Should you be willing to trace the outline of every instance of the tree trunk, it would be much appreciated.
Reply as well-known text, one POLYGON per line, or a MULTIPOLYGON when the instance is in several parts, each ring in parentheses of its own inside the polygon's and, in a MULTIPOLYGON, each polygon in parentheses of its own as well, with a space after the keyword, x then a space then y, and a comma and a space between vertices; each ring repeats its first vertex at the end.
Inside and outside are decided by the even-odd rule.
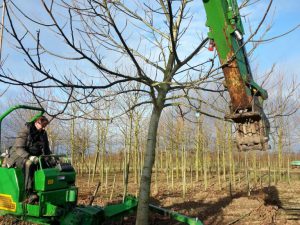
POLYGON ((139 129, 140 117, 138 113, 135 121, 134 134, 134 167, 134 183, 137 184, 138 184, 139 172, 139 129))
POLYGON ((101 142, 100 137, 100 120, 98 120, 97 123, 97 142, 96 146, 97 146, 95 159, 93 168, 92 181, 93 183, 94 179, 96 172, 98 162, 100 151, 100 140, 101 142))
POLYGON ((123 199, 123 203, 127 194, 128 186, 128 185, 130 165, 130 161, 132 149, 132 140, 133 122, 133 116, 132 111, 129 116, 130 121, 129 134, 129 140, 128 147, 125 147, 125 158, 124 169, 125 177, 124 182, 123 199))
POLYGON ((75 162, 74 158, 75 148, 75 136, 74 138, 75 134, 75 122, 74 120, 76 119, 72 119, 71 122, 71 164, 73 165, 75 162))
POLYGON ((156 139, 159 121, 162 111, 162 107, 154 106, 152 112, 148 130, 147 139, 147 144, 144 159, 144 163, 139 191, 139 202, 138 206, 137 213, 136 225, 148 225, 149 210, 148 209, 150 193, 151 181, 152 168, 154 163, 155 157, 156 139))
POLYGON ((221 143, 220 145, 221 139, 220 141, 221 137, 220 130, 216 125, 216 131, 217 135, 216 140, 217 156, 217 170, 218 186, 220 191, 222 188, 221 181, 221 177, 220 160, 220 151, 221 143))

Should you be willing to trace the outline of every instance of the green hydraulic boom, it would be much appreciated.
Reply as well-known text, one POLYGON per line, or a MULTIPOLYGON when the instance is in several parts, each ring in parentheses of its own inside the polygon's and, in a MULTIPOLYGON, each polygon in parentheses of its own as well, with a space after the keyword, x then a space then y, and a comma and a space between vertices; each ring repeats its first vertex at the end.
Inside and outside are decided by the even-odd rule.
POLYGON ((267 92, 256 83, 254 82, 243 40, 244 31, 239 12, 238 6, 236 0, 203 0, 207 18, 206 24, 209 28, 208 36, 210 40, 208 49, 212 51, 215 47, 217 51, 225 79, 225 85, 228 90, 231 99, 230 112, 225 118, 234 121, 237 125, 236 140, 239 151, 257 150, 264 150, 268 149, 269 131, 269 123, 264 113, 262 105, 263 101, 268 98, 267 92))

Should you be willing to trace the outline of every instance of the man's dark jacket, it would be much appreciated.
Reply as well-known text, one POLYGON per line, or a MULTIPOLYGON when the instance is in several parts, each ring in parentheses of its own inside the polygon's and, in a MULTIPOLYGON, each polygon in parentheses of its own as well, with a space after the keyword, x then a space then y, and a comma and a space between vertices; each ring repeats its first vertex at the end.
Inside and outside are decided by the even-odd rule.
POLYGON ((35 126, 33 122, 31 123, 26 123, 26 124, 18 133, 14 144, 11 149, 9 158, 7 160, 7 165, 10 167, 15 166, 20 167, 25 161, 30 156, 34 156, 47 155, 51 154, 51 152, 49 148, 49 143, 46 131, 44 130, 38 131, 35 126))

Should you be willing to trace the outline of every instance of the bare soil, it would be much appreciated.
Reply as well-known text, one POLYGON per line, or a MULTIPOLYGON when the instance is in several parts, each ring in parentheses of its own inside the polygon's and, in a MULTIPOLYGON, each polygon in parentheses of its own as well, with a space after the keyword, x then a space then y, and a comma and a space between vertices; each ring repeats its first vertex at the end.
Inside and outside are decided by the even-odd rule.
MULTIPOLYGON (((188 185, 186 196, 182 198, 182 185, 178 183, 174 185, 173 189, 165 182, 159 181, 157 187, 153 183, 152 191, 151 203, 180 213, 192 217, 197 218, 207 225, 223 224, 226 225, 237 224, 244 225, 251 224, 271 225, 276 224, 280 225, 285 224, 289 225, 300 224, 300 180, 290 182, 282 181, 277 183, 276 186, 269 186, 251 187, 250 197, 246 188, 237 187, 233 188, 231 194, 228 188, 224 188, 220 190, 215 185, 211 185, 205 192, 202 183, 193 184, 188 185)), ((98 193, 93 204, 95 204, 103 206, 114 202, 121 201, 123 192, 122 179, 117 179, 114 189, 111 184, 106 188, 104 184, 102 188, 98 193), (109 200, 110 196, 113 191, 113 201, 109 200)), ((88 188, 87 176, 78 178, 77 183, 79 187, 79 198, 81 204, 86 204, 91 194, 96 186, 96 182, 90 183, 88 188)), ((183 224, 157 214, 151 214, 150 224, 183 224)), ((106 223, 109 224, 134 224, 134 215, 125 218, 122 223, 106 223)), ((128 189, 128 193, 132 194, 136 194, 136 186, 133 182, 129 182, 128 189)))
MULTIPOLYGON (((249 197, 246 185, 239 185, 231 188, 231 195, 228 187, 225 187, 220 190, 216 185, 210 185, 207 190, 204 190, 203 184, 200 182, 187 185, 187 191, 184 198, 182 194, 182 186, 180 182, 174 182, 173 187, 164 180, 164 176, 159 176, 157 183, 152 185, 152 192, 151 203, 158 206, 201 220, 206 225, 229 225, 233 224, 240 225, 293 225, 300 224, 300 182, 299 177, 290 182, 284 181, 277 182, 276 186, 272 185, 261 184, 256 187, 251 187, 251 192, 249 197)), ((116 203, 122 201, 123 190, 122 174, 118 174, 114 186, 112 177, 108 178, 107 187, 105 184, 101 185, 93 204, 103 206, 116 203), (112 195, 112 200, 109 199, 112 195)), ((78 176, 76 184, 79 188, 79 204, 88 204, 91 196, 97 185, 97 177, 93 183, 88 181, 88 175, 78 176)), ((184 224, 173 220, 168 217, 160 215, 156 213, 150 213, 150 225, 177 225, 184 224)), ((117 222, 108 222, 104 225, 130 225, 135 223, 135 215, 130 215, 117 222)), ((135 195, 137 194, 137 185, 131 180, 129 180, 128 193, 135 195)), ((0 224, 2 224, 3 218, 0 218, 0 224)), ((218 182, 210 182, 215 184, 218 182)))

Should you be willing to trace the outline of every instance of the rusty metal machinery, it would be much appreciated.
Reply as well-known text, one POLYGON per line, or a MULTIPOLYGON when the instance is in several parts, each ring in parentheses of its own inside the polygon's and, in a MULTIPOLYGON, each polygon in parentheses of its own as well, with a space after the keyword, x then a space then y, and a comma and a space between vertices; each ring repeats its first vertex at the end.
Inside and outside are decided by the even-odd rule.
POLYGON ((203 0, 207 18, 206 24, 209 28, 208 38, 210 39, 209 50, 216 48, 224 75, 227 89, 231 100, 230 107, 230 113, 224 117, 236 123, 236 140, 237 146, 240 151, 259 150, 264 150, 268 149, 269 131, 269 123, 263 109, 263 101, 268 98, 268 94, 264 89, 254 82, 245 48, 243 38, 244 31, 241 20, 236 0, 203 0))

